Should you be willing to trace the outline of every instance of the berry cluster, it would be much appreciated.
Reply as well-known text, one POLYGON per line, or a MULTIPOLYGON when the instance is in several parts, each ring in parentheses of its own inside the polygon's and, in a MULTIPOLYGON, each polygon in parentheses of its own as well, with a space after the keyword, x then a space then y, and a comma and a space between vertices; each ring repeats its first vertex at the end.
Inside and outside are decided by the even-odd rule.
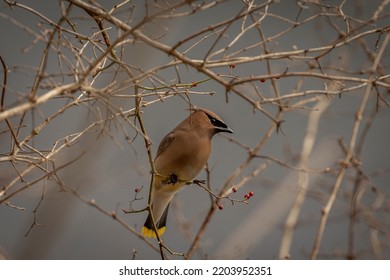
MULTIPOLYGON (((252 191, 248 192, 250 193, 245 194, 244 198, 247 200, 254 195, 254 192, 252 191)), ((238 191, 236 187, 233 187, 232 190, 233 193, 236 193, 238 191)))
MULTIPOLYGON (((251 198, 254 194, 254 193, 255 192, 251 191, 246 194, 245 195, 243 200, 231 199, 233 198, 226 197, 228 198, 233 202, 242 202, 247 203, 246 201, 251 198)), ((223 210, 224 208, 225 207, 221 204, 217 203, 218 208, 219 210, 223 210)), ((239 190, 235 187, 233 187, 232 190, 233 193, 235 193, 239 190)))
POLYGON ((244 198, 247 200, 253 196, 254 194, 254 192, 252 191, 248 192, 250 193, 245 194, 244 198))

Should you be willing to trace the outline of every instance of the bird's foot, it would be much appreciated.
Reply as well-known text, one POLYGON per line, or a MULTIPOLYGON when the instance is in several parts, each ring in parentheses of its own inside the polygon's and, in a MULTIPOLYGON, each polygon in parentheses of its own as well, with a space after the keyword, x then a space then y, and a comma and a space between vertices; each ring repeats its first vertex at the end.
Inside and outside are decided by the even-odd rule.
POLYGON ((170 174, 167 179, 167 180, 166 184, 170 184, 175 185, 179 180, 177 175, 175 174, 170 174))
POLYGON ((187 184, 195 184, 201 186, 199 185, 203 185, 206 184, 206 180, 200 180, 196 179, 192 181, 187 184))

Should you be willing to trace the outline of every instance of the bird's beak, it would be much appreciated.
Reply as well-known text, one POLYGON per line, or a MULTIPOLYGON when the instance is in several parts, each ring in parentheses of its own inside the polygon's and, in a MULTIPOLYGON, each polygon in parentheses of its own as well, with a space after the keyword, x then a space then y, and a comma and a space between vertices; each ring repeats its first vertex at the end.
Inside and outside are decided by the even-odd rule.
POLYGON ((233 134, 234 133, 229 127, 223 128, 219 127, 218 130, 218 132, 224 132, 233 134))

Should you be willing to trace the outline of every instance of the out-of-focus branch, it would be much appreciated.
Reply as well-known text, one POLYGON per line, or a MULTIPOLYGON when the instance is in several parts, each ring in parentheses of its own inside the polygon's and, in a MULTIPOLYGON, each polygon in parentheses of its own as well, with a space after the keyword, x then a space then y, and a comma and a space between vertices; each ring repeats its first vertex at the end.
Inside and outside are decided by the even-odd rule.
MULTIPOLYGON (((292 243, 294 232, 298 219, 309 185, 309 173, 304 171, 300 171, 298 179, 298 191, 293 205, 285 222, 283 235, 279 252, 279 259, 285 259, 290 258, 290 250, 292 243)), ((326 110, 330 104, 330 100, 326 97, 320 97, 316 105, 317 110, 312 112, 309 117, 306 134, 303 140, 299 165, 299 168, 304 170, 308 168, 307 164, 316 140, 319 123, 322 115, 326 110)))

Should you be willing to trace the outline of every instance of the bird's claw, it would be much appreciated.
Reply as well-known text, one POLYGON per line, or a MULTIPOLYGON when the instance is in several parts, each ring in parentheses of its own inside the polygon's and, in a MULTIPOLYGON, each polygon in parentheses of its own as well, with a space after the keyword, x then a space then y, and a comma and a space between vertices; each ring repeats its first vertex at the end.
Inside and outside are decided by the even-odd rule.
POLYGON ((200 180, 196 179, 191 182, 191 183, 199 185, 204 185, 206 182, 206 180, 200 180))

